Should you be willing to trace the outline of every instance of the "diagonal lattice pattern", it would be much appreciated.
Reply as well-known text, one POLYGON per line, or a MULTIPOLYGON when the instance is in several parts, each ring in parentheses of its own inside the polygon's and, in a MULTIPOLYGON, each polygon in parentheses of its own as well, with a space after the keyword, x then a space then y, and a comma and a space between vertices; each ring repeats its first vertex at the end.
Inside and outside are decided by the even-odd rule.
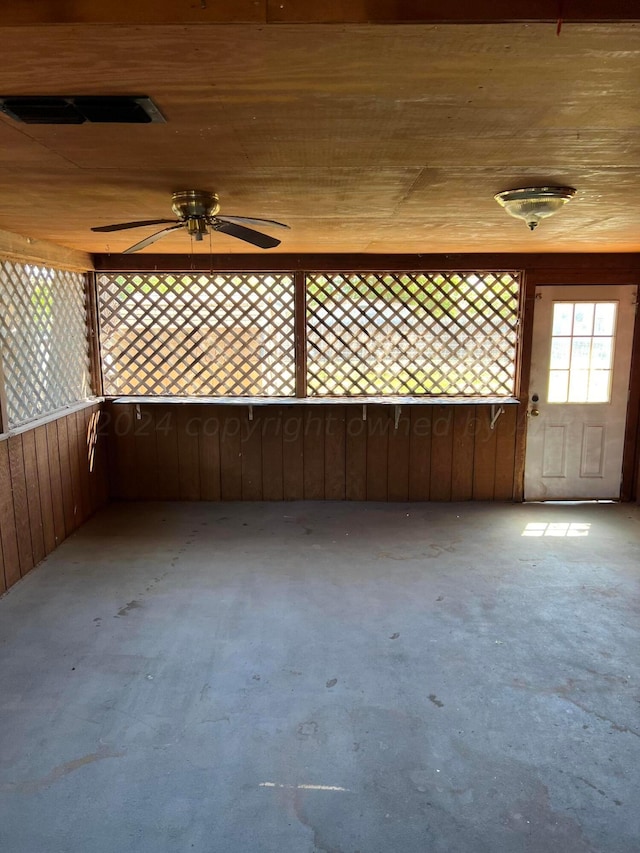
POLYGON ((85 399, 91 394, 84 276, 80 273, 0 260, 0 348, 5 386, 9 427, 13 427, 60 408, 85 399))
POLYGON ((516 272, 481 272, 312 273, 306 275, 307 303, 307 393, 311 396, 425 395, 466 397, 514 395, 519 307, 520 274, 516 272))
POLYGON ((110 273, 98 275, 98 285, 104 389, 106 395, 245 396, 295 396, 294 287, 292 274, 240 273, 110 273))

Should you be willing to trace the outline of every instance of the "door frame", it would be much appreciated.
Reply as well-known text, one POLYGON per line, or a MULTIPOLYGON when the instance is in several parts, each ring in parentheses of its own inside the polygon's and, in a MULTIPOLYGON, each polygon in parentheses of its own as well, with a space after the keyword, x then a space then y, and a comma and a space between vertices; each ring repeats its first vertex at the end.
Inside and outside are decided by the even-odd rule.
MULTIPOLYGON (((610 273, 597 269, 590 274, 583 269, 575 270, 555 270, 551 269, 533 270, 524 274, 521 316, 521 336, 519 381, 519 402, 516 432, 516 449, 514 473, 514 502, 524 502, 524 470, 526 449, 527 419, 533 336, 533 322, 536 299, 536 290, 541 287, 557 285, 578 287, 592 285, 622 284, 637 286, 639 295, 636 301, 640 302, 640 277, 636 274, 616 270, 610 273)), ((629 392, 627 404, 620 499, 627 502, 639 499, 640 457, 640 311, 636 309, 629 379, 629 392)))

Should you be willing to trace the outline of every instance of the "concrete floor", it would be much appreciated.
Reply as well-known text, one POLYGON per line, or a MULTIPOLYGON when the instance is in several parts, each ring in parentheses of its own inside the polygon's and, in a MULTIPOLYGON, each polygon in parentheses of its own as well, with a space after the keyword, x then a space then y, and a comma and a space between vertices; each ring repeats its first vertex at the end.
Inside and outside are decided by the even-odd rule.
POLYGON ((0 601, 0 849, 6 853, 336 853, 590 853, 628 853, 640 850, 640 624, 638 604, 640 509, 629 505, 351 504, 115 504, 86 525, 0 601))

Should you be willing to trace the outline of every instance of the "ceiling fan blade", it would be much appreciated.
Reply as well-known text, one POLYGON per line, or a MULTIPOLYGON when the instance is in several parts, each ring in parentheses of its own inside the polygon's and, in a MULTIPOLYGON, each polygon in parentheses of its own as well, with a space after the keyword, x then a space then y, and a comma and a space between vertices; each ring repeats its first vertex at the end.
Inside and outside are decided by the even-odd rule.
POLYGON ((179 220, 158 219, 153 220, 147 220, 116 224, 106 226, 92 227, 91 230, 95 232, 109 232, 145 226, 168 223, 175 223, 179 220))
POLYGON ((260 232, 247 228, 242 225, 231 222, 220 222, 216 216, 216 221, 212 223, 212 229, 225 233, 263 249, 272 248, 279 245, 281 241, 260 232))
POLYGON ((136 244, 123 251, 123 254, 128 254, 136 252, 157 241, 170 232, 178 229, 184 227, 183 223, 171 226, 153 234, 136 244))
POLYGON ((266 225, 288 229, 291 227, 277 221, 265 219, 244 217, 221 215, 217 215, 215 219, 227 222, 243 224, 266 225))

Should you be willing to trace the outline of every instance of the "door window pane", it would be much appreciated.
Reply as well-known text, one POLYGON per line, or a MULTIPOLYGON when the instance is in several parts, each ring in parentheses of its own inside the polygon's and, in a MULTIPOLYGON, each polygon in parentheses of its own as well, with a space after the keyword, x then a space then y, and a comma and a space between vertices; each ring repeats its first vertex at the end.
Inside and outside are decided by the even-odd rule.
POLYGON ((574 320, 573 335, 591 335, 593 330, 594 310, 594 303, 576 303, 574 309, 574 320))
POLYGON ((571 336, 573 325, 573 311, 574 307, 573 303, 555 303, 554 307, 553 324, 553 328, 552 332, 553 336, 571 336))
POLYGON ((552 339, 552 345, 550 366, 551 370, 569 370, 571 359, 571 341, 569 337, 565 338, 557 337, 552 339))
POLYGON ((591 354, 591 369, 609 370, 611 364, 612 346, 612 338, 594 338, 592 343, 591 354))
POLYGON ((591 337, 581 337, 579 338, 573 338, 571 350, 571 368, 576 369, 588 369, 590 365, 591 345, 591 337))
POLYGON ((602 335, 613 336, 615 328, 615 323, 616 307, 614 303, 598 303, 595 310, 594 335, 602 335))
POLYGON ((592 370, 590 374, 588 394, 589 402, 608 402, 609 398, 610 371, 604 370, 592 370))
POLYGON ((567 402, 568 392, 568 387, 569 371, 559 370, 550 370, 549 380, 548 403, 561 402, 567 402))
POLYGON ((614 349, 614 343, 617 302, 582 302, 576 303, 554 302, 548 393, 548 403, 605 403, 609 401, 614 349))
POLYGON ((569 377, 569 393, 568 402, 586 402, 588 393, 589 370, 571 370, 569 377))

